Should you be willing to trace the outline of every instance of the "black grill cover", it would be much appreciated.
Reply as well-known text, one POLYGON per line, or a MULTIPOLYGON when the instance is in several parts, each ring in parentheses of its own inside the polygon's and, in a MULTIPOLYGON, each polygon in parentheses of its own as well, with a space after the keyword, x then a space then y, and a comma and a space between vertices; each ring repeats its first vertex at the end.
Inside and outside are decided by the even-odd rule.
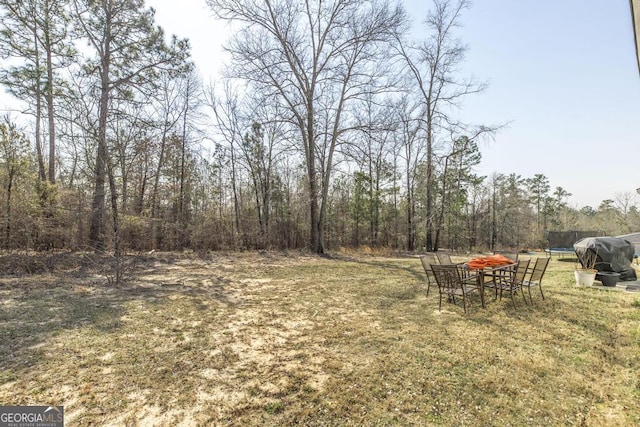
POLYGON ((627 240, 615 237, 588 237, 575 242, 573 246, 579 260, 583 266, 588 256, 597 255, 596 270, 604 272, 615 272, 620 273, 620 280, 625 281, 636 280, 636 273, 631 265, 635 251, 635 246, 627 240))

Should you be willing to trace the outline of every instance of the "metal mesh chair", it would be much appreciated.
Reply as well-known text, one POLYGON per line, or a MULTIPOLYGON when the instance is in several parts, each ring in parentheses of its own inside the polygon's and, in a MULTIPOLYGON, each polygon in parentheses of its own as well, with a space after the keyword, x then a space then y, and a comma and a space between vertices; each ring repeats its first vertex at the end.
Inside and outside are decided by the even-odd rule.
POLYGON ((428 297, 431 284, 435 279, 434 274, 432 270, 432 265, 437 264, 436 256, 433 254, 427 254, 420 256, 420 258, 422 265, 427 277, 427 290, 426 294, 428 297))
POLYGON ((448 253, 440 252, 436 252, 436 254, 438 261, 441 265, 453 264, 451 257, 448 253))
POLYGON ((461 298, 462 300, 464 312, 466 313, 466 304, 467 296, 473 293, 479 293, 483 309, 485 307, 484 302, 484 296, 482 292, 476 276, 468 275, 466 277, 462 266, 457 264, 449 264, 445 265, 431 265, 439 291, 439 310, 442 310, 442 300, 445 295, 447 298, 447 302, 451 302, 456 303, 456 297, 461 298))
POLYGON ((537 286, 539 289, 543 300, 545 299, 543 291, 541 285, 541 281, 543 277, 550 260, 550 258, 544 257, 546 258, 538 257, 533 267, 533 268, 528 271, 528 277, 525 278, 522 283, 522 287, 528 289, 529 297, 532 304, 533 302, 531 292, 531 288, 537 286))
MULTIPOLYGON (((523 260, 503 268, 497 269, 489 275, 492 279, 491 281, 484 284, 485 287, 494 288, 495 292, 494 299, 498 297, 498 291, 500 300, 504 292, 508 292, 511 298, 514 308, 516 307, 514 295, 515 294, 522 289, 526 274, 527 274, 530 261, 528 260, 523 260)), ((526 298, 523 292, 523 298, 526 304, 526 298)))

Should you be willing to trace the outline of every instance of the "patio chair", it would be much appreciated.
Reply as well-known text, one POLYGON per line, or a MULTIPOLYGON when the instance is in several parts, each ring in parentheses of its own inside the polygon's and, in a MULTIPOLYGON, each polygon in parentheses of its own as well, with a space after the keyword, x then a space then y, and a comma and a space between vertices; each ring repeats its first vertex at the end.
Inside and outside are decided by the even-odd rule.
POLYGON ((426 294, 428 297, 431 284, 435 279, 434 274, 431 267, 432 265, 437 264, 436 256, 433 254, 426 254, 419 257, 427 277, 427 290, 426 294))
MULTIPOLYGON (((492 275, 492 281, 485 284, 485 287, 493 287, 495 291, 494 299, 496 299, 499 291, 499 296, 501 301, 503 292, 508 292, 511 298, 514 308, 516 308, 514 294, 521 290, 527 273, 530 260, 520 260, 515 265, 511 265, 503 269, 497 269, 492 275)), ((526 305, 526 298, 523 291, 523 298, 526 305)))
POLYGON ((451 302, 456 303, 456 297, 461 297, 465 314, 466 312, 466 300, 468 295, 472 293, 478 293, 480 296, 482 307, 485 308, 484 300, 484 296, 478 283, 477 276, 469 276, 465 277, 462 266, 457 264, 448 264, 444 265, 431 265, 439 291, 439 310, 442 310, 442 302, 443 296, 447 296, 447 302, 451 302))
POLYGON ((439 264, 443 265, 452 264, 453 264, 451 257, 448 253, 440 252, 436 252, 436 254, 439 264))
POLYGON ((449 253, 443 252, 436 252, 435 254, 438 260, 438 263, 442 265, 462 265, 465 263, 463 262, 456 262, 452 261, 451 255, 449 253))
POLYGON ((541 281, 543 277, 550 260, 551 259, 547 257, 544 258, 538 257, 532 269, 529 269, 527 278, 526 276, 522 283, 522 287, 528 289, 528 291, 531 303, 533 304, 531 293, 531 288, 537 286, 539 289, 543 300, 545 299, 543 291, 541 285, 541 281))

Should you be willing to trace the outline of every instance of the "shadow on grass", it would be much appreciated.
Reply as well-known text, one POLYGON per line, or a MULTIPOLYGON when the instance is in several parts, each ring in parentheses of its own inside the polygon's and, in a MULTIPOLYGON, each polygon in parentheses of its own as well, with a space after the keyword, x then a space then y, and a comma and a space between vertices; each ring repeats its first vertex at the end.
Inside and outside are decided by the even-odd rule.
MULTIPOLYGON (((122 317, 127 314, 127 303, 134 301, 143 301, 148 304, 163 304, 179 291, 181 295, 193 298, 197 306, 206 309, 207 305, 205 301, 215 300, 226 305, 234 305, 227 292, 228 280, 208 276, 209 282, 202 286, 184 286, 179 283, 164 285, 137 284, 116 288, 99 283, 85 284, 68 284, 75 280, 69 275, 55 276, 54 282, 49 275, 49 284, 35 276, 12 280, 0 285, 0 383, 10 380, 22 371, 30 369, 42 361, 54 338, 66 330, 89 327, 94 329, 97 333, 116 333, 122 326, 122 317)), ((195 274, 189 277, 200 276, 195 274)))

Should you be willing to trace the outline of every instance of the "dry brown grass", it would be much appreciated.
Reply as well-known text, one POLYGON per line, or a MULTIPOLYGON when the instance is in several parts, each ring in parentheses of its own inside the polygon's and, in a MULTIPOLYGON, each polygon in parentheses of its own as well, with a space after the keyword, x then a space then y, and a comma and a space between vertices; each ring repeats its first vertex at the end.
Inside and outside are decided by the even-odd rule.
POLYGON ((136 281, 117 289, 108 288, 103 277, 73 270, 72 262, 64 272, 52 271, 0 279, 0 402, 6 405, 23 404, 64 405, 67 425, 74 425, 359 425, 639 425, 640 415, 640 295, 574 287, 570 264, 553 259, 543 283, 547 299, 534 293, 534 306, 525 306, 519 298, 516 311, 508 298, 490 302, 484 311, 475 300, 464 315, 461 307, 445 304, 439 313, 436 290, 426 298, 424 276, 417 257, 378 257, 353 254, 324 258, 299 254, 214 254, 206 259, 159 256, 136 265, 136 281))

